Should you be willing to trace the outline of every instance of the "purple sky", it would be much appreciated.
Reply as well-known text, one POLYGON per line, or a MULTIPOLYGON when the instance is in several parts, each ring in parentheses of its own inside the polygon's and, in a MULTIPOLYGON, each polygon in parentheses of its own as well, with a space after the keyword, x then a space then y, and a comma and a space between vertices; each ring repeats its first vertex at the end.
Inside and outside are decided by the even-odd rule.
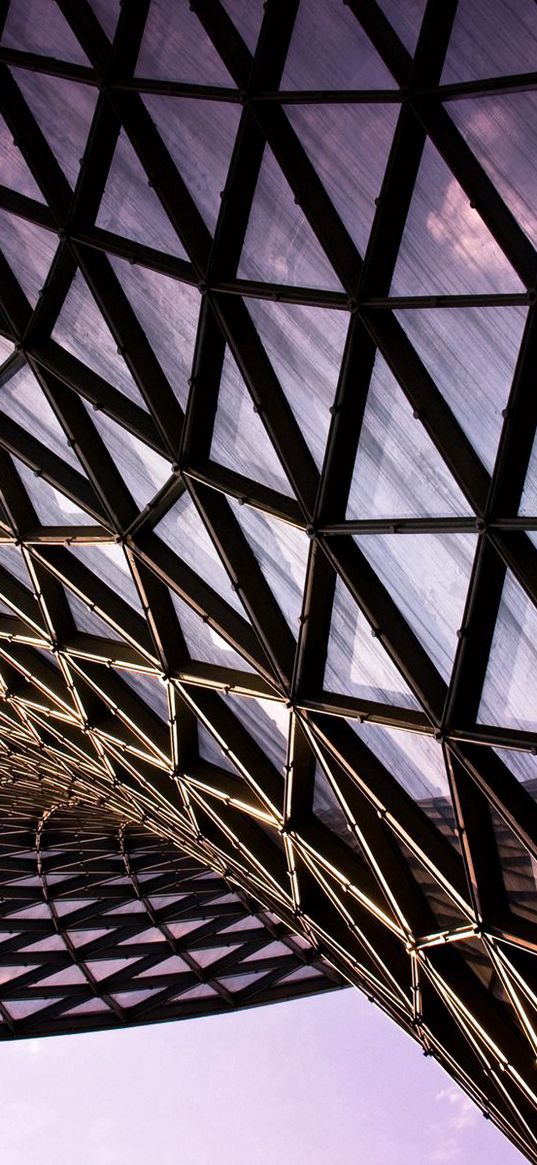
POLYGON ((148 1160, 160 1165, 324 1165, 333 1163, 365 1165, 427 1165, 448 1162, 460 1165, 522 1165, 524 1158, 488 1123, 445 1073, 357 991, 349 990, 328 996, 256 1009, 233 1015, 137 1029, 0 1045, 2 1096, 0 1104, 0 1142, 5 1165, 72 1165, 147 1165, 148 1160))

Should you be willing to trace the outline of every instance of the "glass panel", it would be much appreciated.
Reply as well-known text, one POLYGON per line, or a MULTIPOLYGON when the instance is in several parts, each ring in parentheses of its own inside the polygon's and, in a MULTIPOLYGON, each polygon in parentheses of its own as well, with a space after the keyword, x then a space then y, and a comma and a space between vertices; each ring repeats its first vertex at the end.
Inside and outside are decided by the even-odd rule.
POLYGON ((357 536, 355 540, 444 678, 449 679, 457 644, 457 631, 461 625, 477 536, 470 534, 421 534, 389 535, 357 536))
MULTIPOLYGON (((537 516, 537 436, 534 441, 529 462, 519 509, 519 514, 523 516, 537 516)), ((529 533, 531 539, 535 544, 535 534, 529 533)))
POLYGON ((309 550, 309 539, 303 531, 249 506, 241 506, 233 498, 229 498, 230 505, 252 549, 262 571, 283 613, 292 627, 294 634, 298 636, 298 622, 302 608, 303 593, 309 550))
POLYGON ((324 288, 341 291, 341 286, 301 209, 294 201, 294 197, 272 152, 267 145, 264 153, 238 271, 239 277, 267 282, 324 288))
POLYGON ((33 505, 39 522, 44 525, 87 525, 95 523, 95 518, 82 510, 72 500, 45 481, 41 475, 37 475, 20 461, 16 459, 16 468, 33 505))
POLYGON ((222 5, 231 17, 252 54, 255 52, 258 35, 264 12, 264 0, 221 0, 222 5))
POLYGON ((286 107, 286 113, 343 222, 361 253, 365 252, 376 208, 375 200, 379 195, 399 110, 397 104, 347 105, 337 103, 324 105, 294 105, 286 107))
MULTIPOLYGON (((497 97, 450 103, 448 111, 519 223, 535 245, 537 241, 537 215, 535 207, 534 193, 537 176, 536 143, 537 96, 533 91, 497 97)), ((537 56, 535 45, 533 49, 534 63, 537 56)), ((504 30, 508 35, 508 25, 504 30)))
POLYGON ((23 51, 48 56, 86 66, 90 65, 89 61, 57 4, 46 0, 20 0, 9 5, 7 16, 1 39, 4 46, 23 51))
POLYGON ((380 7, 407 49, 413 54, 418 37, 425 8, 425 0, 405 0, 405 4, 401 4, 400 0, 378 0, 380 7))
POLYGON ((37 184, 21 153, 15 144, 11 133, 4 119, 0 115, 0 156, 2 160, 1 174, 2 178, 2 184, 20 193, 36 200, 43 201, 43 197, 37 184))
POLYGON ((59 1000, 57 997, 48 998, 34 999, 30 1001, 21 1001, 9 1000, 9 1006, 5 1005, 9 1013, 14 1020, 21 1020, 35 1014, 39 1011, 50 1006, 59 1000))
POLYGON ((215 461, 280 492, 288 495, 290 491, 289 483, 259 416, 255 411, 253 403, 230 351, 226 349, 219 391, 211 448, 211 456, 215 461))
POLYGON ((508 571, 505 581, 479 709, 478 722, 534 731, 537 727, 537 711, 535 703, 535 693, 537 682, 537 657, 534 649, 537 639, 537 611, 512 574, 508 571))
POLYGON ((412 708, 420 708, 419 704, 378 639, 373 637, 369 624, 343 583, 337 578, 324 681, 324 689, 350 695, 356 698, 412 708))
POLYGON ((13 75, 57 160, 72 186, 76 183, 95 109, 98 93, 97 88, 75 82, 59 77, 17 69, 12 69, 13 75), (64 116, 67 108, 70 116, 64 116))
POLYGON ((367 722, 362 724, 354 720, 348 720, 352 729, 414 799, 419 802, 432 798, 450 796, 449 785, 441 745, 430 736, 411 732, 367 722))
POLYGON ((106 230, 148 246, 182 258, 187 258, 185 251, 154 190, 148 185, 148 179, 126 134, 122 131, 118 140, 107 182, 96 220, 96 225, 106 230))
POLYGON ((52 334, 54 340, 141 407, 145 408, 143 399, 124 361, 118 351, 116 343, 103 318, 81 272, 77 271, 60 312, 52 334))
POLYGON ((459 0, 442 78, 443 84, 504 74, 515 74, 534 70, 537 51, 537 10, 532 0, 459 0))
POLYGON ((170 590, 171 598, 183 632, 189 653, 192 659, 250 672, 254 670, 224 638, 204 621, 199 615, 175 594, 170 590))
POLYGON ((150 977, 157 974, 161 975, 165 974, 170 975, 184 974, 186 972, 190 973, 190 968, 179 956, 170 956, 152 968, 143 971, 136 977, 139 979, 150 977))
POLYGON ((121 8, 121 0, 89 0, 90 5, 102 26, 108 37, 112 39, 114 35, 121 8))
POLYGON ((31 305, 35 306, 40 292, 46 279, 57 248, 57 239, 54 233, 45 230, 25 220, 0 209, 0 231, 1 249, 16 278, 20 284, 31 305))
POLYGON ((234 83, 204 30, 200 21, 190 8, 184 5, 170 5, 168 0, 152 0, 136 69, 136 75, 183 82, 229 86, 234 83))
POLYGON ((113 590, 125 601, 139 610, 143 610, 142 604, 122 548, 112 544, 103 544, 83 545, 73 544, 70 548, 70 552, 109 587, 113 590))
POLYGON ((266 301, 250 299, 248 308, 282 388, 318 467, 322 465, 330 420, 329 410, 334 401, 346 339, 349 318, 346 313, 297 305, 272 304, 266 301))
POLYGON ((443 310, 408 310, 396 312, 398 319, 462 428, 486 467, 492 472, 503 420, 502 411, 507 403, 528 309, 521 307, 478 307, 443 310))
POLYGON ((52 409, 30 369, 26 366, 16 373, 2 387, 0 394, 0 410, 30 433, 35 433, 39 440, 64 461, 85 476, 84 471, 73 450, 68 444, 66 436, 52 409))
POLYGON ((0 546, 0 565, 26 587, 33 591, 34 589, 27 569, 25 560, 20 549, 11 544, 2 543, 0 546))
POLYGON ((0 365, 3 365, 6 360, 11 356, 14 350, 14 344, 6 338, 0 335, 0 365))
POLYGON ((348 519, 432 516, 469 513, 468 504, 421 423, 414 416, 410 405, 382 357, 377 353, 362 426, 346 515, 348 519))
POLYGON ((230 693, 227 697, 230 707, 266 755, 278 769, 282 769, 286 761, 287 737, 289 730, 289 712, 283 704, 271 700, 256 698, 241 698, 230 693))
POLYGON ((75 1017, 79 1015, 102 1013, 109 1012, 110 1009, 105 1002, 97 998, 93 998, 81 1004, 79 1004, 64 1013, 65 1017, 75 1017))
POLYGON ((75 595, 65 587, 65 592, 68 604, 72 615, 74 619, 77 630, 91 635, 119 640, 121 639, 120 635, 95 612, 91 610, 75 595))
POLYGON ((143 100, 180 174, 210 229, 214 232, 221 204, 220 195, 226 184, 229 166, 242 110, 240 105, 195 99, 191 100, 159 95, 144 95, 143 100))
POLYGON ((525 784, 529 792, 535 797, 537 796, 537 758, 534 753, 502 748, 495 748, 494 751, 499 758, 520 782, 525 784))
POLYGON ((200 758, 227 771, 232 773, 237 777, 237 770, 235 766, 219 745, 215 739, 202 723, 198 721, 198 745, 200 758))
POLYGON ((321 765, 317 761, 315 769, 313 807, 314 814, 335 834, 347 845, 356 850, 361 850, 358 841, 349 824, 342 806, 330 782, 321 765))
POLYGON ((185 493, 156 526, 154 532, 231 606, 244 615, 243 607, 237 594, 232 588, 230 579, 214 545, 189 495, 185 493))
POLYGON ((134 266, 113 256, 109 256, 110 261, 143 329, 157 359, 182 407, 186 407, 188 396, 188 381, 191 371, 198 321, 200 298, 197 289, 138 265, 134 266))
POLYGON ((522 284, 465 193, 433 145, 428 140, 425 146, 391 287, 391 294, 403 296, 445 294, 521 292, 522 284))
POLYGON ((136 693, 161 719, 167 723, 169 719, 169 713, 168 702, 165 688, 156 677, 149 676, 124 669, 112 669, 127 685, 133 689, 136 693))
POLYGON ((314 0, 301 0, 282 81, 282 88, 312 89, 381 88, 395 88, 394 80, 359 24, 349 9, 333 0, 325 0, 321 6, 314 0))
POLYGON ((167 462, 151 448, 101 411, 94 411, 89 405, 85 407, 114 462, 119 468, 122 477, 138 506, 142 509, 162 487, 171 475, 171 464, 167 462))

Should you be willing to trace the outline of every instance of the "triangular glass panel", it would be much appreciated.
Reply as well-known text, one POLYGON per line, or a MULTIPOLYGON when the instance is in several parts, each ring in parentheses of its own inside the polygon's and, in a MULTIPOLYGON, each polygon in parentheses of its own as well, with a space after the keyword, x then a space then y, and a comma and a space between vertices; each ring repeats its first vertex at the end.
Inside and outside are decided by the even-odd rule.
POLYGON ((291 491, 287 478, 246 387, 230 350, 226 349, 220 384, 211 448, 211 456, 215 461, 280 492, 289 495, 291 491))
POLYGON ((347 334, 349 318, 346 313, 301 305, 275 304, 262 300, 248 299, 248 308, 278 379, 318 467, 322 465, 330 420, 330 411, 335 397, 347 334))
POLYGON ((349 846, 355 849, 360 848, 342 806, 332 786, 321 765, 317 762, 315 768, 313 806, 313 812, 327 827, 349 846))
POLYGON ((413 55, 418 37, 425 8, 426 0, 405 0, 405 4, 401 5, 400 0, 378 0, 379 5, 395 31, 409 52, 413 55))
POLYGON ((421 803, 436 798, 451 798, 447 773, 443 757, 442 746, 429 735, 399 729, 370 722, 360 723, 355 720, 347 721, 354 731, 385 767, 417 802, 421 803))
POLYGON ((361 253, 365 253, 388 158, 399 111, 397 104, 336 104, 294 105, 287 106, 285 111, 337 212, 361 253))
POLYGON ((186 407, 188 396, 188 382, 191 372, 199 315, 200 299, 197 289, 144 267, 132 265, 114 256, 108 257, 125 293, 131 304, 159 363, 182 407, 186 407))
POLYGON ((45 998, 33 998, 31 1001, 27 1000, 9 1000, 9 1006, 4 1004, 9 1013, 14 1020, 22 1020, 29 1017, 50 1006, 59 1001, 59 997, 49 997, 45 998))
POLYGON ((64 1013, 65 1017, 76 1017, 80 1015, 92 1015, 100 1013, 105 1013, 110 1011, 109 1006, 102 1000, 98 998, 92 998, 84 1003, 78 1004, 64 1013))
POLYGON ((0 156, 2 160, 2 183, 21 194, 42 202, 43 196, 23 156, 13 140, 12 135, 4 119, 0 115, 0 156))
POLYGON ((226 698, 232 710, 265 754, 280 771, 286 763, 287 742, 290 725, 290 714, 284 705, 276 701, 260 698, 243 698, 230 693, 226 698))
POLYGON ((98 94, 97 88, 60 77, 42 73, 33 73, 26 70, 14 69, 13 74, 52 151, 71 185, 76 184, 94 113, 98 94), (64 116, 67 108, 70 116, 64 116))
POLYGON ((359 23, 349 8, 339 4, 336 0, 325 0, 321 6, 314 0, 301 0, 280 88, 325 90, 340 89, 396 88, 395 82, 359 23))
POLYGON ((181 497, 155 527, 155 532, 177 556, 183 560, 230 605, 244 616, 242 604, 231 584, 230 579, 214 545, 189 495, 185 492, 181 497))
POLYGON ((23 3, 14 3, 9 5, 1 39, 4 46, 29 53, 47 56, 89 67, 89 61, 56 2, 51 4, 49 0, 24 0, 23 3))
POLYGON ((264 0, 221 0, 221 4, 233 21, 244 41, 253 55, 255 51, 259 32, 264 13, 264 0))
POLYGON ((19 547, 5 543, 0 543, 0 565, 27 588, 33 592, 33 585, 28 572, 25 559, 19 547))
POLYGON ((250 672, 254 670, 225 639, 178 596, 172 590, 170 594, 185 639, 188 651, 192 659, 231 668, 250 672))
POLYGON ((532 0, 506 0, 499 4, 484 0, 459 0, 442 76, 442 84, 448 84, 501 75, 532 72, 535 68, 537 33, 537 10, 532 0))
POLYGON ((330 692, 346 694, 364 700, 389 704, 409 708, 420 708, 419 704, 383 647, 379 639, 373 636, 371 627, 339 577, 337 576, 324 681, 324 688, 330 692))
POLYGON ((225 186, 242 110, 239 104, 173 97, 150 93, 142 98, 181 176, 210 230, 214 232, 221 205, 220 195, 225 186))
POLYGON ((237 275, 242 278, 270 283, 324 288, 341 292, 342 288, 322 248, 294 197, 272 152, 267 145, 262 161, 237 275))
POLYGON ((155 192, 149 184, 149 180, 126 134, 122 131, 118 141, 96 221, 97 226, 111 232, 178 257, 187 258, 185 251, 155 192))
POLYGON ((141 407, 146 408, 143 399, 122 356, 118 352, 117 345, 81 273, 77 270, 52 332, 52 339, 141 407))
POLYGON ((0 365, 1 367, 12 354, 14 350, 14 346, 13 342, 0 335, 0 365))
POLYGON ((93 10, 106 34, 111 41, 114 36, 121 9, 121 0, 89 0, 90 6, 93 10))
POLYGON ((90 417, 136 503, 141 509, 156 495, 171 475, 171 463, 167 461, 155 451, 102 411, 97 411, 86 405, 86 409, 90 417))
POLYGON ((504 585, 479 708, 478 722, 534 732, 537 728, 537 710, 535 700, 537 680, 537 658, 535 652, 535 645, 537 641, 537 610, 509 570, 504 585))
POLYGON ((198 744, 200 759, 204 760, 225 770, 232 773, 237 777, 237 769, 212 735, 201 722, 198 722, 198 744))
MULTIPOLYGON (((537 436, 533 444, 521 498, 519 510, 519 514, 526 517, 530 516, 534 517, 537 516, 537 436)), ((535 541, 535 534, 531 540, 535 541)))
POLYGON ((169 5, 168 0, 152 0, 150 12, 145 27, 144 35, 136 68, 136 76, 191 83, 229 86, 233 85, 232 79, 194 11, 183 6, 169 5))
POLYGON ((302 605, 310 542, 305 532, 250 506, 241 506, 234 498, 229 498, 229 503, 236 517, 280 608, 296 636, 302 605))
POLYGON ((461 625, 472 566, 477 536, 472 534, 424 534, 359 535, 355 541, 429 655, 442 676, 449 679, 457 645, 457 632, 461 625))
POLYGON ((128 669, 112 669, 157 715, 167 724, 169 717, 169 708, 165 689, 157 677, 135 672, 128 669))
POLYGON ((78 631, 89 635, 121 640, 121 636, 95 612, 91 610, 88 606, 66 587, 65 592, 69 607, 78 631))
POLYGON ((492 472, 503 422, 502 411, 507 403, 527 314, 525 307, 510 306, 504 307, 404 310, 396 313, 401 325, 474 448, 488 470, 492 472))
POLYGON ((427 141, 425 146, 392 282, 391 294, 395 296, 417 296, 441 294, 462 294, 522 292, 523 285, 476 210, 470 204, 468 197, 431 142, 427 141))
POLYGON ((346 519, 426 517, 469 514, 468 504, 422 424, 415 418, 411 407, 383 358, 377 353, 363 420, 347 510, 346 519))
MULTIPOLYGON (((533 194, 537 177, 537 164, 534 148, 525 148, 525 143, 533 143, 537 116, 537 95, 533 91, 498 96, 492 100, 481 98, 450 104, 449 113, 516 219, 533 243, 537 245, 537 216, 533 194)), ((535 60, 536 49, 534 44, 532 54, 535 60)))
POLYGON ((57 247, 56 235, 22 218, 0 209, 0 226, 1 248, 6 260, 32 306, 36 304, 38 297, 48 275, 57 247))
POLYGON ((68 525, 77 526, 91 525, 95 523, 95 517, 82 510, 75 502, 48 483, 41 474, 37 475, 26 465, 17 459, 16 468, 36 513, 39 522, 43 525, 68 525))
POLYGON ((83 469, 67 439, 65 434, 38 382, 29 367, 26 365, 3 384, 0 399, 0 410, 27 431, 37 436, 42 443, 69 465, 85 476, 83 469))
POLYGON ((493 751, 519 782, 523 783, 534 798, 537 798, 537 754, 524 751, 504 748, 495 748, 493 751))
POLYGON ((121 598, 137 610, 143 612, 143 607, 126 558, 121 546, 106 543, 88 545, 72 544, 70 548, 71 553, 121 598))

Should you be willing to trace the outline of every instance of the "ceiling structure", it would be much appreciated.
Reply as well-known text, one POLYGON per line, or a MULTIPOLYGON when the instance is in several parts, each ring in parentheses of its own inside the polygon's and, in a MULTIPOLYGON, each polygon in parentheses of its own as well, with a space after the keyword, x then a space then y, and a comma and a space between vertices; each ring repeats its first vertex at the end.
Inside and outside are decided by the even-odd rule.
POLYGON ((5 0, 0 6, 0 771, 1 777, 0 1036, 5 1038, 201 1014, 353 983, 362 989, 445 1066, 530 1160, 537 1161, 537 654, 536 172, 537 7, 532 0, 286 0, 122 0, 5 0))

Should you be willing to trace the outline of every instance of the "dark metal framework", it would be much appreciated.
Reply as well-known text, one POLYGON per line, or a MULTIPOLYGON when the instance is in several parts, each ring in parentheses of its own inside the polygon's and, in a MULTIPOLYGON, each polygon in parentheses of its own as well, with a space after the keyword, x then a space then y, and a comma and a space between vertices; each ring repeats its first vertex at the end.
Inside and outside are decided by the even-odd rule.
MULTIPOLYGON (((470 104, 486 121, 536 92, 537 72, 528 71, 529 43, 537 63, 537 23, 529 0, 514 66, 501 36, 510 4, 287 0, 256 4, 238 0, 4 1, 0 6, 0 99, 7 144, 0 188, 0 334, 0 614, 2 849, 0 1034, 8 1037, 198 1014, 351 983, 360 987, 441 1062, 530 1160, 537 1161, 536 711, 513 713, 504 685, 521 683, 517 642, 537 629, 537 509, 530 509, 536 424, 536 230, 523 202, 524 121, 514 137, 513 184, 456 112, 470 104), (393 511, 371 504, 364 452, 379 366, 414 427, 415 458, 400 459, 393 511), (479 345, 496 432, 489 454, 467 389, 471 423, 451 390, 461 372, 432 354, 446 320, 462 320, 472 377, 479 345), (357 190, 369 167, 368 142, 338 151, 343 114, 392 119, 384 168, 365 213, 357 190), (465 35, 484 75, 444 71, 465 35), (509 334, 515 353, 507 370, 498 369, 488 318, 509 334), (432 154, 447 176, 443 203, 433 187, 420 194, 432 154), (416 262, 419 275, 406 295, 395 277, 402 263, 416 262), (218 117, 233 127, 222 183, 218 117), (334 135, 333 171, 323 167, 323 133, 334 135), (349 165, 356 202, 340 197, 349 165), (363 508, 348 503, 363 481, 363 508), (465 575, 457 547, 471 547, 465 575)), ((382 435, 372 456, 379 481, 386 472, 382 435)), ((387 444, 394 437, 388 409, 382 422, 387 444)))

